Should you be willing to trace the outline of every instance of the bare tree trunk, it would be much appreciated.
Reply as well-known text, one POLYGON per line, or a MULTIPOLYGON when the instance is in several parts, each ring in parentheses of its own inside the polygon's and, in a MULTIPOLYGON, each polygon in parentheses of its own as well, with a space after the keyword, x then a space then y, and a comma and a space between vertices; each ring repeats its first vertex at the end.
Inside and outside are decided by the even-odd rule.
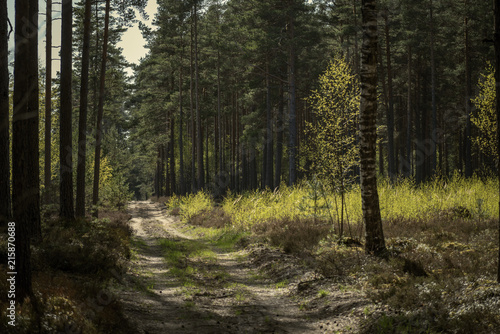
MULTIPOLYGON (((468 18, 467 15, 464 20, 465 26, 465 53, 466 95, 466 116, 465 143, 465 154, 464 158, 465 162, 465 177, 471 177, 473 172, 472 169, 471 137, 471 130, 472 126, 471 121, 471 101, 470 101, 472 94, 471 65, 470 67, 469 37, 468 18)), ((468 6, 468 2, 469 1, 465 0, 465 8, 469 7, 468 6)))
POLYGON ((91 0, 85 0, 84 27, 82 57, 81 79, 80 96, 79 128, 78 145, 78 151, 76 200, 75 217, 85 217, 85 186, 86 164, 87 138, 87 121, 88 99, 89 69, 90 47, 90 30, 91 8, 91 0))
POLYGON ((363 220, 365 225, 366 241, 365 249, 368 253, 381 254, 385 252, 385 242, 381 219, 377 186, 376 171, 376 131, 377 97, 377 17, 376 0, 362 0, 362 7, 363 29, 363 38, 360 77, 361 92, 360 107, 360 163, 361 189, 363 220))
POLYGON ((105 19, 105 23, 103 41, 102 58, 100 78, 99 98, 97 119, 96 126, 95 160, 94 167, 93 194, 92 205, 93 203, 93 216, 98 218, 99 192, 100 168, 101 157, 100 159, 102 139, 102 123, 104 104, 105 85, 106 69, 109 26, 110 6, 110 0, 106 0, 105 19))
POLYGON ((394 129, 394 102, 393 93, 392 70, 390 40, 389 28, 388 19, 388 10, 386 10, 384 18, 385 22, 385 35, 386 51, 387 65, 388 87, 388 105, 386 117, 387 119, 388 145, 388 174, 391 181, 393 182, 396 176, 395 159, 394 129))
POLYGON ((411 47, 412 46, 408 45, 408 56, 407 73, 408 77, 407 98, 407 136, 406 138, 407 162, 405 174, 408 177, 412 175, 412 147, 411 143, 412 127, 412 123, 411 100, 411 58, 412 56, 411 51, 411 47))
POLYGON ((437 130, 437 117, 436 94, 435 66, 434 37, 434 31, 433 8, 433 1, 431 0, 430 3, 430 17, 431 51, 431 87, 432 109, 432 113, 431 136, 432 145, 431 160, 431 171, 430 175, 432 176, 435 174, 437 166, 437 136, 436 138, 437 130))
MULTIPOLYGON (((16 236, 16 267, 10 271, 17 272, 16 279, 16 299, 17 303, 23 303, 25 298, 33 295, 32 289, 30 255, 30 240, 31 236, 40 237, 39 167, 38 104, 38 0, 16 0, 15 7, 15 49, 14 82, 12 144, 12 183, 12 205, 16 236)), ((68 13, 63 8, 63 15, 68 13)))
POLYGON ((280 85, 279 94, 279 101, 278 112, 276 122, 276 127, 277 131, 276 138, 276 143, 275 166, 275 173, 274 177, 275 177, 274 183, 275 187, 279 186, 281 182, 281 170, 282 166, 283 146, 283 118, 284 110, 283 91, 283 87, 284 86, 280 85))
POLYGON ((45 185, 44 200, 45 204, 49 204, 51 201, 51 182, 52 172, 51 167, 52 141, 51 137, 52 130, 51 126, 52 120, 52 104, 51 106, 52 98, 52 42, 52 0, 46 0, 46 52, 45 56, 46 66, 45 89, 45 139, 44 146, 45 150, 44 169, 44 187, 45 185))
MULTIPOLYGON (((495 65, 496 69, 495 74, 496 90, 496 105, 497 127, 497 158, 500 159, 500 96, 500 30, 500 0, 495 0, 494 5, 494 37, 495 59, 495 65)), ((500 182, 500 163, 498 159, 497 162, 497 168, 498 178, 500 182)), ((498 267, 497 276, 497 282, 500 282, 500 262, 499 263, 498 267)), ((499 233, 500 231, 500 217, 499 219, 499 233)), ((499 246, 499 261, 500 261, 500 248, 499 246)), ((500 216, 500 205, 499 207, 499 218, 500 216)), ((500 243, 500 233, 499 235, 499 245, 500 243)), ((500 188, 499 191, 500 194, 500 188)))
POLYGON ((11 217, 10 203, 11 205, 10 184, 10 169, 9 155, 10 148, 9 139, 9 83, 8 60, 8 35, 9 35, 7 22, 8 14, 7 4, 4 0, 0 5, 0 227, 7 226, 7 222, 11 217))
POLYGON ((296 181, 296 169, 297 137, 296 107, 295 65, 294 34, 294 22, 293 13, 292 9, 289 13, 289 44, 289 58, 288 62, 289 88, 289 185, 292 186, 296 181))
POLYGON ((184 174, 184 160, 183 153, 184 155, 183 138, 183 65, 184 47, 183 40, 181 34, 181 40, 182 48, 180 61, 179 76, 179 138, 179 163, 180 169, 179 167, 180 194, 184 196, 186 192, 184 174))
POLYGON ((194 42, 195 74, 195 97, 196 119, 196 127, 197 137, 196 135, 197 143, 197 176, 198 190, 201 190, 204 186, 204 180, 203 157, 203 139, 202 132, 201 115, 201 111, 199 105, 199 78, 198 55, 198 22, 197 3, 195 3, 194 8, 194 42))
POLYGON ((273 137, 271 103, 271 91, 269 73, 269 63, 267 64, 266 87, 266 157, 265 182, 265 186, 273 190, 273 137))
POLYGON ((72 156, 73 152, 72 143, 72 0, 63 0, 62 5, 61 48, 61 69, 60 102, 60 217, 69 220, 74 219, 73 172, 73 160, 72 156))

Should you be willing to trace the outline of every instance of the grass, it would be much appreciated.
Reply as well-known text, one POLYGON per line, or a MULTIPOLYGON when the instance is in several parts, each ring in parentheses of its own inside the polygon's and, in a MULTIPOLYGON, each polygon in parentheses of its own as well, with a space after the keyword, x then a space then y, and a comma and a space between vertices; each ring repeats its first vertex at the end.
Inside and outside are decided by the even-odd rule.
MULTIPOLYGON (((362 333, 436 333, 444 332, 465 333, 491 333, 500 327, 500 287, 495 283, 498 251, 498 180, 466 179, 457 176, 449 180, 436 179, 418 186, 410 179, 391 184, 384 180, 379 182, 379 197, 385 237, 389 255, 386 260, 365 255, 363 247, 360 190, 356 185, 345 194, 347 213, 344 217, 344 239, 339 243, 338 234, 339 198, 329 193, 314 202, 311 193, 314 189, 305 182, 294 187, 281 186, 277 191, 256 191, 239 194, 228 194, 219 207, 214 210, 213 202, 207 194, 176 199, 178 210, 188 224, 192 220, 205 235, 210 245, 223 248, 231 247, 246 240, 264 241, 301 256, 306 249, 308 256, 314 256, 316 269, 328 277, 337 277, 341 283, 337 288, 341 291, 361 291, 375 303, 389 306, 384 312, 376 311, 364 314, 362 333), (212 220, 223 217, 226 223, 219 225, 212 220), (189 213, 184 213, 182 208, 189 208, 189 213)), ((316 297, 323 298, 328 297, 328 291, 321 289, 316 297)), ((306 310, 308 305, 302 302, 300 308, 306 310)))

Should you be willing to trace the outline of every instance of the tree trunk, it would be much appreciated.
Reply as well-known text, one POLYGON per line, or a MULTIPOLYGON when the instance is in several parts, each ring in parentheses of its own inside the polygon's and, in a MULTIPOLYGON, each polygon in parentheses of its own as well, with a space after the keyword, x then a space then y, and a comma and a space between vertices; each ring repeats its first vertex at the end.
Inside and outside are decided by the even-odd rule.
POLYGON ((8 60, 8 33, 7 19, 8 15, 7 4, 4 0, 0 5, 0 227, 7 226, 7 222, 11 217, 10 203, 11 205, 10 184, 10 167, 9 155, 10 148, 9 139, 9 83, 8 60))
POLYGON ((296 102, 295 61, 294 38, 294 24, 293 11, 290 11, 289 16, 289 54, 288 72, 289 76, 289 185, 291 186, 295 184, 296 180, 296 153, 297 135, 296 112, 296 102))
POLYGON ((52 172, 51 168, 52 140, 52 130, 51 126, 52 120, 52 107, 51 109, 52 93, 51 87, 52 83, 52 0, 46 0, 46 52, 45 56, 46 66, 45 89, 45 139, 44 146, 45 150, 44 169, 44 187, 45 185, 44 200, 45 204, 51 204, 51 182, 52 172))
MULTIPOLYGON (((495 59, 495 65, 496 69, 495 74, 496 90, 495 88, 496 96, 496 103, 497 131, 497 168, 498 178, 500 182, 500 164, 498 159, 500 159, 500 96, 500 30, 500 0, 495 0, 494 5, 494 37, 495 59)), ((500 282, 500 246, 499 248, 499 262, 497 274, 497 282, 500 282)), ((499 219, 499 234, 500 232, 500 217, 499 219)), ((499 235, 499 245, 500 243, 500 233, 499 235)), ((499 215, 500 213, 500 205, 499 207, 499 215)), ((499 191, 500 194, 500 188, 499 191)))
POLYGON ((191 162, 191 192, 195 192, 197 187, 196 174, 196 123, 194 111, 194 100, 193 83, 194 79, 193 60, 193 41, 194 33, 193 24, 191 24, 190 43, 190 105, 191 127, 191 150, 192 155, 191 162))
POLYGON ((104 104, 105 85, 106 69, 109 26, 110 6, 110 0, 106 0, 105 19, 105 23, 103 39, 102 60, 101 66, 100 81, 99 96, 96 129, 95 158, 94 169, 93 192, 93 197, 92 201, 93 207, 93 216, 98 218, 99 192, 100 168, 101 156, 100 158, 102 139, 102 123, 104 104))
POLYGON ((412 147, 411 143, 412 127, 412 123, 411 100, 411 58, 412 56, 411 51, 411 47, 412 46, 408 45, 408 52, 407 73, 408 77, 407 96, 407 122, 406 153, 407 155, 405 175, 406 177, 410 177, 412 174, 412 147))
POLYGON ((79 125, 78 148, 78 153, 76 195, 76 202, 75 213, 76 217, 85 217, 85 186, 86 164, 87 132, 87 121, 88 99, 89 68, 90 48, 90 30, 91 8, 91 0, 86 0, 85 3, 84 26, 83 39, 81 77, 80 100, 79 125))
POLYGON ((72 156, 73 152, 72 143, 72 0, 63 0, 62 5, 61 47, 60 112, 60 217, 64 219, 74 220, 73 171, 73 160, 72 156))
POLYGON ((377 104, 377 63, 376 59, 377 47, 377 13, 375 0, 362 0, 363 38, 360 77, 361 94, 360 105, 360 173, 363 219, 365 227, 366 239, 366 243, 365 248, 368 253, 380 254, 385 252, 385 243, 380 213, 376 174, 376 126, 377 104))
POLYGON ((396 175, 395 160, 394 130, 394 105, 393 90, 392 73, 392 69, 390 43, 390 39, 388 19, 388 10, 386 10, 384 18, 385 22, 385 35, 386 51, 387 65, 388 87, 388 105, 386 117, 387 119, 388 145, 388 175, 392 183, 394 180, 396 175))
POLYGON ((196 119, 196 128, 197 137, 196 135, 197 143, 196 141, 197 149, 197 187, 200 191, 204 186, 204 180, 203 157, 203 139, 202 132, 201 115, 201 111, 199 105, 199 77, 198 54, 198 25, 197 2, 194 5, 194 47, 195 69, 195 97, 196 119))
POLYGON ((283 91, 283 87, 284 86, 280 85, 279 97, 279 101, 278 112, 276 122, 276 143, 275 166, 275 176, 274 185, 277 187, 281 184, 281 174, 283 151, 283 118, 284 110, 283 91))
POLYGON ((430 176, 433 176, 435 174, 437 165, 437 126, 437 117, 436 94, 435 65, 434 38, 434 31, 433 8, 433 1, 431 0, 430 3, 430 33, 431 43, 430 47, 431 55, 431 88, 432 110, 431 138, 431 167, 430 176))
MULTIPOLYGON (((30 254, 30 236, 40 237, 39 167, 38 102, 38 0, 16 0, 15 7, 15 49, 14 82, 12 144, 12 183, 12 205, 16 236, 16 268, 8 270, 16 273, 16 299, 17 303, 23 303, 25 298, 33 295, 32 291, 30 254)), ((68 13, 63 10, 63 15, 68 13)))
POLYGON ((179 74, 179 134, 178 138, 179 146, 179 163, 180 169, 179 167, 180 194, 183 196, 186 192, 184 174, 184 159, 183 154, 184 150, 183 145, 183 66, 184 46, 181 34, 181 40, 182 48, 180 61, 179 74))
POLYGON ((271 91, 269 73, 269 64, 267 64, 266 87, 266 158, 265 181, 265 186, 273 190, 273 137, 271 103, 271 91))
MULTIPOLYGON (((471 73, 469 45, 468 17, 466 16, 464 20, 465 28, 465 53, 466 95, 466 116, 465 143, 465 177, 471 177, 473 172, 472 169, 471 141, 471 130, 472 126, 471 121, 471 106, 472 86, 471 73)), ((466 0, 465 3, 466 9, 468 5, 468 1, 466 0)))

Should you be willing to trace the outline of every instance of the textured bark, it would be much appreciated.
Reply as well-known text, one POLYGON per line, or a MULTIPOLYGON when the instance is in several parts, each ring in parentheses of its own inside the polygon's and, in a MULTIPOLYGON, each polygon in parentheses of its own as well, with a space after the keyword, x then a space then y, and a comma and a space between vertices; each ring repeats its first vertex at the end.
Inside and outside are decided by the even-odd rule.
POLYGON ((10 206, 10 181, 9 144, 9 83, 8 60, 8 38, 7 15, 7 3, 4 1, 0 3, 0 226, 5 226, 11 215, 10 206))
POLYGON ((51 203, 51 179, 52 175, 51 166, 51 160, 52 148, 51 144, 52 140, 52 131, 51 127, 52 119, 52 107, 51 109, 52 91, 51 87, 52 83, 52 0, 46 0, 46 47, 45 58, 46 62, 45 93, 45 140, 44 145, 45 149, 44 170, 44 187, 45 185, 44 200, 45 204, 51 203))
POLYGON ((183 40, 181 34, 181 38, 182 50, 180 55, 179 78, 179 132, 178 136, 179 146, 179 164, 180 166, 179 171, 180 193, 181 195, 185 195, 186 192, 184 174, 184 158, 183 135, 183 65, 184 47, 183 40))
POLYGON ((275 188, 279 186, 281 182, 281 174, 283 151, 283 118, 284 110, 283 91, 283 87, 284 86, 280 85, 279 97, 279 101, 278 112, 276 120, 276 142, 275 165, 275 169, 274 182, 275 188))
POLYGON ((90 30, 91 8, 91 0, 85 0, 84 29, 82 55, 81 81, 80 94, 79 128, 78 145, 78 153, 76 191, 76 200, 75 215, 78 217, 85 217, 85 184, 86 164, 87 138, 87 121, 88 99, 89 69, 90 47, 90 30))
POLYGON ((266 86, 266 149, 266 154, 265 161, 266 159, 265 178, 265 187, 272 189, 273 187, 273 137, 272 124, 271 101, 271 91, 269 73, 269 65, 267 65, 266 86))
MULTIPOLYGON (((470 100, 472 96, 472 82, 471 75, 469 38, 468 19, 467 15, 464 20, 465 28, 464 44, 465 58, 465 72, 466 100, 465 102, 466 116, 465 143, 465 157, 464 155, 465 163, 465 177, 471 177, 473 173, 472 166, 472 157, 471 130, 472 126, 471 121, 471 102, 470 100)), ((468 1, 466 0, 465 3, 466 9, 468 5, 468 1)))
POLYGON ((297 133, 296 110, 296 93, 295 70, 295 60, 294 37, 294 24, 293 11, 290 11, 289 16, 288 28, 289 30, 289 57, 288 64, 289 86, 289 158, 289 185, 291 186, 295 184, 296 180, 296 165, 297 143, 297 133))
POLYGON ((362 0, 363 38, 360 77, 361 92, 360 109, 360 173, 363 220, 365 225, 366 241, 365 247, 367 252, 377 254, 382 254, 385 250, 385 243, 380 213, 376 174, 376 126, 377 102, 377 13, 375 0, 362 0))
POLYGON ((437 117, 436 94, 436 84, 435 73, 436 71, 434 45, 434 31, 433 8, 433 1, 431 0, 430 5, 430 37, 431 43, 430 47, 431 63, 431 89, 432 111, 431 138, 431 165, 431 177, 436 172, 437 162, 437 136, 436 138, 437 130, 437 117))
MULTIPOLYGON (((496 90, 496 99, 497 133, 497 158, 500 159, 500 122, 497 120, 500 120, 500 54, 500 0, 495 0, 494 5, 494 16, 495 20, 494 25, 494 37, 495 59, 495 65, 496 69, 495 74, 496 90)), ((498 256, 499 262, 497 274, 497 282, 500 282, 500 246, 498 256)), ((499 160, 497 160, 497 170, 498 178, 500 182, 500 165, 499 160)), ((499 234, 500 232, 500 219, 499 221, 499 234)), ((500 243, 500 233, 499 235, 499 245, 500 243)), ((500 213, 500 205, 499 207, 499 215, 500 213)), ((500 188, 499 191, 500 194, 500 188)))
POLYGON ((406 146, 407 160, 406 169, 403 174, 408 177, 412 175, 412 170, 411 166, 412 160, 412 147, 411 143, 412 127, 412 117, 411 106, 412 108, 411 99, 411 57, 412 59, 411 47, 412 46, 408 45, 408 54, 407 59, 408 57, 407 70, 408 77, 407 98, 407 129, 406 146))
POLYGON ((388 143, 388 175, 391 181, 394 181, 396 173, 395 155, 394 134, 394 101, 393 92, 392 71, 392 67, 391 56, 389 27, 388 20, 388 11, 386 10, 384 18, 385 20, 385 36, 386 50, 387 66, 388 88, 388 106, 386 115, 387 121, 388 143))
POLYGON ((102 123, 104 104, 105 84, 107 53, 109 29, 110 4, 110 0, 106 0, 105 19, 105 24, 103 38, 102 61, 101 65, 100 82, 98 104, 96 127, 95 159, 94 166, 93 193, 92 203, 93 205, 93 216, 98 218, 99 190, 100 171, 102 136, 102 123))
POLYGON ((15 49, 14 82, 12 144, 13 153, 12 158, 12 199, 13 219, 16 225, 16 289, 16 301, 22 303, 26 297, 32 296, 31 268, 30 259, 30 236, 40 236, 39 166, 38 109, 38 37, 37 33, 38 21, 38 0, 16 0, 15 7, 15 49))
POLYGON ((60 217, 66 219, 74 219, 73 173, 72 122, 72 0, 63 0, 62 5, 61 47, 61 69, 60 102, 60 200, 60 217))
POLYGON ((197 5, 195 2, 194 9, 194 43, 195 77, 195 97, 196 119, 196 131, 197 135, 196 137, 197 159, 197 185, 198 191, 204 187, 204 180, 203 157, 203 141, 201 119, 201 111, 199 105, 199 77, 198 54, 198 20, 197 5))

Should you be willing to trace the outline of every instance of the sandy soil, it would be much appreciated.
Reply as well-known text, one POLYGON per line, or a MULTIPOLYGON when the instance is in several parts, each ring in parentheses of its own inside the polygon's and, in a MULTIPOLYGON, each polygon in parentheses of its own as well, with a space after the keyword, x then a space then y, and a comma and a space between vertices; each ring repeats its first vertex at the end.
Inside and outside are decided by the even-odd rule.
POLYGON ((133 255, 129 268, 116 292, 123 305, 124 314, 136 328, 138 333, 336 333, 356 333, 360 320, 371 306, 361 293, 343 290, 341 285, 319 275, 305 265, 303 259, 299 259, 263 245, 248 246, 237 251, 225 251, 211 247, 216 257, 210 261, 191 259, 189 265, 196 268, 196 288, 187 287, 182 279, 171 274, 169 266, 165 261, 163 251, 158 242, 163 238, 179 242, 189 240, 196 242, 196 237, 184 232, 177 218, 170 216, 157 204, 147 201, 129 203, 129 211, 132 216, 130 225, 134 231, 133 255))

